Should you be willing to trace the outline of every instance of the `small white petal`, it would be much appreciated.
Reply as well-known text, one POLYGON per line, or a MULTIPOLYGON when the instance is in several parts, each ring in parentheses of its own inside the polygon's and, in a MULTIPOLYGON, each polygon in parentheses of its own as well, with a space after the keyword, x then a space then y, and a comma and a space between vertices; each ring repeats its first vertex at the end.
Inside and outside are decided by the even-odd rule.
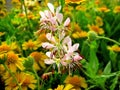
POLYGON ((51 12, 54 14, 54 6, 50 3, 47 4, 51 12))
POLYGON ((68 26, 70 23, 70 18, 67 18, 65 22, 64 21, 64 26, 68 26))

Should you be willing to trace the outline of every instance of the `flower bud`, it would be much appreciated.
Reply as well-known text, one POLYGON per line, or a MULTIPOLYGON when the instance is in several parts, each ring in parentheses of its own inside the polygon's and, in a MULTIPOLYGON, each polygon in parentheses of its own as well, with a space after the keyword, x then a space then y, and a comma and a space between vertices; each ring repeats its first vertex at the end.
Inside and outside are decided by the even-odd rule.
POLYGON ((88 39, 89 41, 93 41, 97 39, 97 35, 98 36, 96 32, 92 31, 89 31, 88 34, 88 39))

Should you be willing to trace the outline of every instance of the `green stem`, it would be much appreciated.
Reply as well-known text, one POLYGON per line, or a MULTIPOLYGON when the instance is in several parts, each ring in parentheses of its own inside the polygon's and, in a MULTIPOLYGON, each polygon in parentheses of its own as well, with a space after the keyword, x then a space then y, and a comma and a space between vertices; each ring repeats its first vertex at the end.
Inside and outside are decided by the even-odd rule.
POLYGON ((109 37, 98 36, 98 39, 103 39, 113 42, 118 45, 120 45, 120 43, 115 40, 108 38, 109 37))
MULTIPOLYGON (((28 25, 28 29, 30 29, 30 25, 31 26, 28 18, 27 9, 25 5, 25 4, 24 0, 21 0, 21 4, 23 5, 26 17, 26 18, 28 25)), ((32 32, 32 31, 31 30, 31 32, 32 32)))
POLYGON ((36 78, 37 78, 37 88, 38 86, 37 90, 40 90, 40 80, 38 75, 35 69, 33 68, 32 68, 36 78))
POLYGON ((22 90, 22 88, 18 81, 17 80, 17 79, 12 72, 7 66, 8 65, 4 64, 3 65, 5 68, 10 74, 16 83, 19 87, 19 90, 22 90))

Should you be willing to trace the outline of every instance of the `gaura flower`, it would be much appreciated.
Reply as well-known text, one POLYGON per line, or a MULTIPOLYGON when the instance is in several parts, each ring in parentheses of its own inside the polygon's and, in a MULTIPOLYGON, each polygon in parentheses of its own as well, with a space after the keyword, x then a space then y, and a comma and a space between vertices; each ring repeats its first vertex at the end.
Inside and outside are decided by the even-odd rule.
POLYGON ((65 84, 69 84, 73 85, 75 90, 82 90, 79 88, 87 88, 87 84, 85 80, 85 78, 75 75, 73 77, 71 76, 67 76, 67 77, 64 82, 65 84))
POLYGON ((103 21, 101 17, 97 16, 95 21, 96 25, 101 26, 103 26, 103 21))
MULTIPOLYGON (((48 3, 48 7, 50 10, 51 11, 47 10, 43 11, 45 12, 40 11, 41 18, 40 21, 41 25, 40 23, 41 27, 41 29, 44 30, 44 29, 47 30, 56 31, 58 29, 58 25, 59 27, 62 23, 63 19, 63 15, 64 14, 60 13, 61 7, 62 6, 60 6, 56 8, 56 13, 54 7, 51 3, 48 3)), ((63 27, 67 27, 68 26, 70 22, 70 18, 67 18, 63 24, 63 27)))
MULTIPOLYGON (((33 90, 37 87, 36 86, 35 84, 37 83, 37 79, 36 81, 35 78, 32 74, 21 72, 20 73, 16 73, 15 76, 19 84, 20 86, 21 84, 22 90, 28 90, 28 88, 32 89, 33 90)), ((6 84, 5 90, 18 90, 19 87, 14 80, 13 77, 8 78, 5 82, 5 86, 6 84)))
POLYGON ((109 9, 105 6, 102 7, 99 7, 97 10, 101 12, 109 12, 111 10, 109 9))
POLYGON ((99 35, 104 34, 104 30, 97 25, 88 25, 89 30, 94 31, 98 34, 101 34, 99 35))
POLYGON ((23 61, 22 58, 19 58, 18 54, 13 53, 15 52, 8 52, 6 58, 7 58, 6 62, 5 62, 8 67, 12 72, 16 72, 17 68, 19 68, 21 70, 25 69, 24 68, 22 62, 23 61))
POLYGON ((65 0, 66 5, 67 4, 71 4, 69 3, 74 4, 81 4, 79 3, 83 2, 87 0, 65 0))
POLYGON ((115 6, 114 10, 112 11, 115 13, 120 13, 120 6, 115 6))
POLYGON ((108 46, 107 49, 112 51, 119 52, 120 52, 120 47, 118 45, 114 45, 112 46, 108 46))
POLYGON ((29 50, 27 49, 32 50, 37 50, 39 47, 40 46, 37 41, 28 40, 30 41, 26 42, 25 42, 22 44, 23 50, 29 50))
POLYGON ((40 52, 35 51, 37 52, 33 52, 29 55, 32 56, 34 58, 35 62, 34 63, 34 67, 36 70, 40 70, 40 68, 46 68, 44 61, 44 59, 48 58, 47 57, 44 53, 40 52))

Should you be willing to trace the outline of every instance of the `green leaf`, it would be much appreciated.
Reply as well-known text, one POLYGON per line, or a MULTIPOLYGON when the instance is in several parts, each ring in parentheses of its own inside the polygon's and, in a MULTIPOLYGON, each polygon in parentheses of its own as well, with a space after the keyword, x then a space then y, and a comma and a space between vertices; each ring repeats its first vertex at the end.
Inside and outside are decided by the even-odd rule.
POLYGON ((115 87, 118 81, 118 76, 117 76, 112 80, 113 82, 111 86, 110 85, 110 90, 115 90, 115 87))
POLYGON ((110 74, 111 70, 111 62, 109 61, 105 68, 103 72, 103 74, 110 74))
POLYGON ((89 68, 90 70, 89 74, 92 75, 90 76, 94 78, 95 77, 99 67, 99 63, 98 59, 96 55, 97 48, 98 46, 96 42, 92 42, 90 46, 90 50, 89 63, 89 68))

